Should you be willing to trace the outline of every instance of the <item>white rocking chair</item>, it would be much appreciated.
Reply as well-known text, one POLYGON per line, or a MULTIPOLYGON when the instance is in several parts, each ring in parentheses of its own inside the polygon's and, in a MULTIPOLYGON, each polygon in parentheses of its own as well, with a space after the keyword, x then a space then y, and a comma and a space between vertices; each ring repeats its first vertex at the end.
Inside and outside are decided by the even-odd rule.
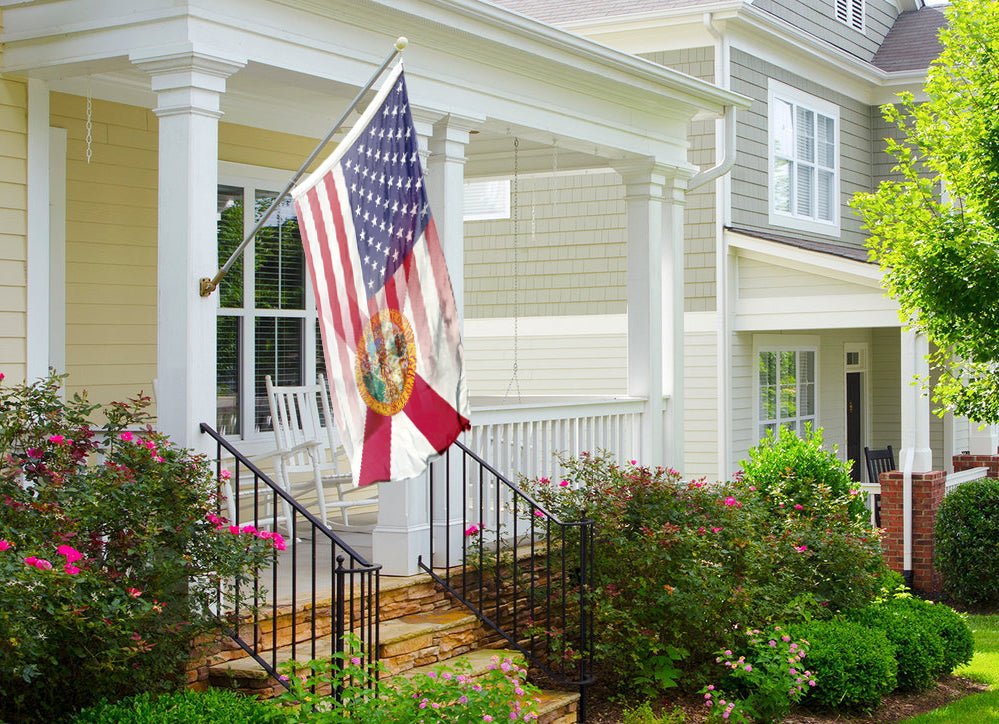
POLYGON ((342 471, 339 462, 341 446, 334 424, 325 379, 320 377, 316 385, 288 386, 275 386, 267 375, 265 383, 277 448, 275 460, 275 473, 281 485, 290 493, 294 481, 307 477, 314 486, 319 517, 326 526, 331 526, 329 510, 339 511, 339 520, 332 523, 334 527, 344 527, 356 530, 365 526, 352 525, 350 521, 350 509, 369 508, 377 504, 377 498, 365 491, 366 497, 357 497, 347 494, 354 490, 350 473, 342 471))

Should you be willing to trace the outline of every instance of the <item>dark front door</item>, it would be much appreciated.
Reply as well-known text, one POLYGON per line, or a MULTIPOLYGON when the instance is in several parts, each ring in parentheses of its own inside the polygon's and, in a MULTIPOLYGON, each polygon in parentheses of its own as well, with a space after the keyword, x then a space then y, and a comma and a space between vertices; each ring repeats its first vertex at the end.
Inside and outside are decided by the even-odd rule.
POLYGON ((847 456, 853 463, 851 478, 855 481, 861 481, 862 430, 861 401, 861 372, 852 372, 846 374, 846 428, 847 456))

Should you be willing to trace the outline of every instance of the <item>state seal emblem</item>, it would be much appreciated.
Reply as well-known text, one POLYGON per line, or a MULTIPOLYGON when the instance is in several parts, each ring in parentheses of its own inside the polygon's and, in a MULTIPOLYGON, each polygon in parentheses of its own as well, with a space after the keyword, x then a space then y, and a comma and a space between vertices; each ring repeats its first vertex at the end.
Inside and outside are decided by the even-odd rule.
POLYGON ((355 375, 359 392, 368 408, 382 416, 392 416, 404 408, 412 393, 416 374, 416 348, 414 335, 410 324, 398 310, 388 309, 378 312, 371 318, 365 331, 358 343, 355 365, 355 375))

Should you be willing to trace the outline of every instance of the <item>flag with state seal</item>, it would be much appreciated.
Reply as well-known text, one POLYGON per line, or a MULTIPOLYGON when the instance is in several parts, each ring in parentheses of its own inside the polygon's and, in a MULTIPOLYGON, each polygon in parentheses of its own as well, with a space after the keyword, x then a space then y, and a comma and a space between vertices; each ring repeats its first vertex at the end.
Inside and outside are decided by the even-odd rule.
POLYGON ((459 318, 441 244, 428 201, 402 64, 392 69, 370 105, 323 164, 292 192, 317 304, 334 416, 358 486, 417 476, 470 425, 459 318))

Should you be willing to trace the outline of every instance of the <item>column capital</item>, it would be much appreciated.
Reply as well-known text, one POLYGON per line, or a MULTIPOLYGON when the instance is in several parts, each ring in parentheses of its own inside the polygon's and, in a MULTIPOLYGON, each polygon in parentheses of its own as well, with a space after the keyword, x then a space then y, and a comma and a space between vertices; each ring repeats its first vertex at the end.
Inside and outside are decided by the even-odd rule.
POLYGON ((245 66, 247 60, 194 50, 190 47, 172 47, 144 49, 130 55, 130 61, 151 76, 151 89, 158 95, 158 103, 153 112, 159 117, 187 113, 194 113, 220 118, 219 96, 225 92, 227 78, 245 66))
POLYGON ((633 158, 612 162, 612 167, 621 176, 625 189, 625 198, 667 198, 676 203, 683 203, 687 182, 696 172, 695 168, 663 163, 651 158, 633 158))

